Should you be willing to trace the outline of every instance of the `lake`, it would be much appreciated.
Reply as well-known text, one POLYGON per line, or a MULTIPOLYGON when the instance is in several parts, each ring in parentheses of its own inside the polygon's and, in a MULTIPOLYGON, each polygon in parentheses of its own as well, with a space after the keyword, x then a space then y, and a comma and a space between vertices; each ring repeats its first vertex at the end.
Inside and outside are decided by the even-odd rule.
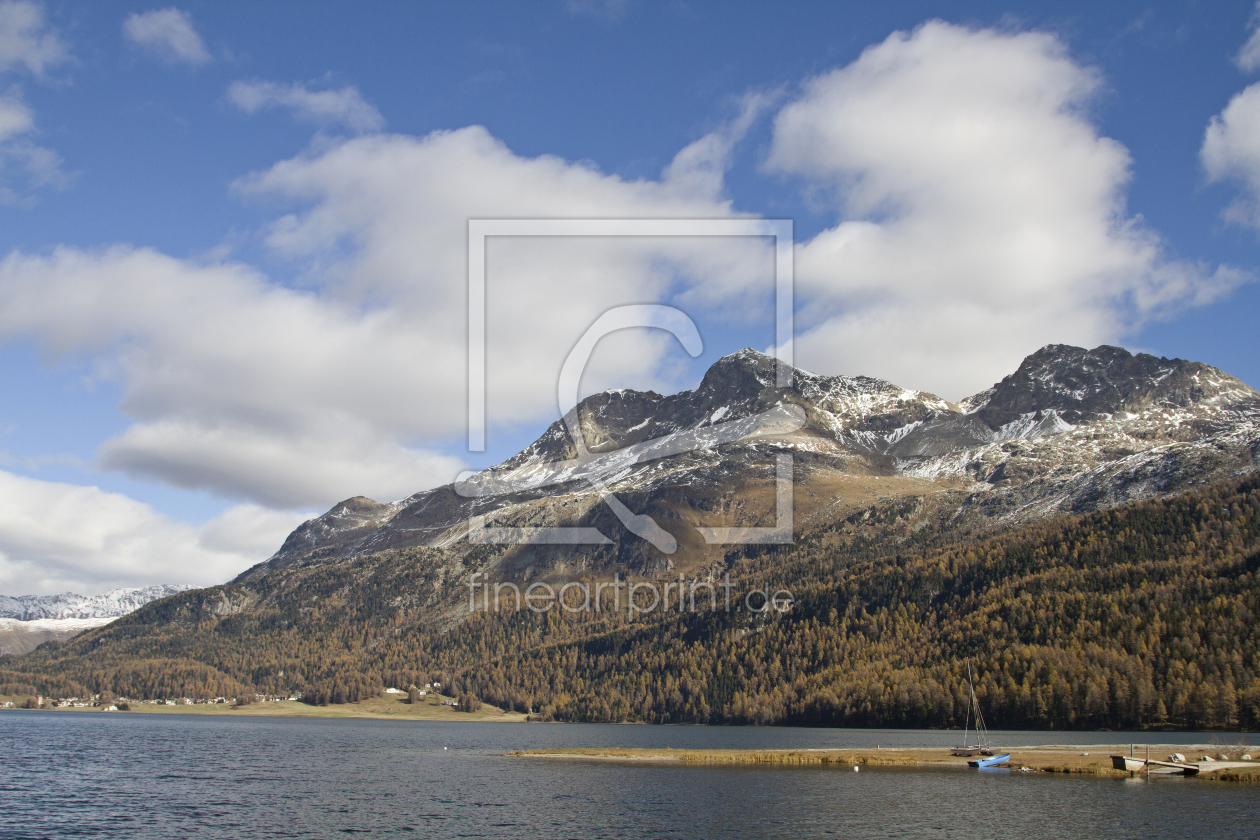
MULTIPOLYGON (((1115 780, 1047 774, 874 768, 857 773, 820 767, 723 768, 504 758, 501 753, 519 749, 570 747, 781 748, 951 745, 961 733, 936 731, 471 723, 21 711, 0 713, 0 838, 87 837, 134 838, 319 838, 349 835, 427 837, 564 838, 1041 837, 1227 838, 1260 836, 1260 786, 1178 777, 1115 780)), ((1129 743, 1203 743, 1203 733, 990 733, 1002 745, 1129 743)))

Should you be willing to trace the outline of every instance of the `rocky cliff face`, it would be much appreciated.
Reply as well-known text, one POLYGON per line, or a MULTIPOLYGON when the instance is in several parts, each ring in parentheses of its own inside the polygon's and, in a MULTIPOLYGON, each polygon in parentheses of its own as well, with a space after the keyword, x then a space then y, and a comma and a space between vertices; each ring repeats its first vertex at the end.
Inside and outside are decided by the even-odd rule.
POLYGON ((499 576, 527 578, 561 570, 626 568, 646 575, 719 562, 729 548, 703 539, 705 528, 775 525, 775 455, 792 455, 796 533, 830 526, 890 500, 911 500, 906 517, 984 527, 1097 509, 1253 470, 1260 452, 1260 393, 1207 364, 1132 354, 1118 347, 1081 348, 1052 344, 1027 357, 1014 374, 959 404, 870 377, 826 377, 794 369, 791 387, 776 387, 773 358, 748 349, 715 362, 696 390, 672 395, 617 390, 591 396, 580 404, 577 415, 588 455, 583 458, 560 420, 517 456, 461 485, 425 491, 391 506, 356 497, 298 528, 274 557, 242 575, 246 578, 289 565, 340 561, 380 550, 422 545, 469 553, 477 566, 499 576), (608 539, 603 545, 470 545, 465 537, 478 515, 489 528, 595 528, 608 539), (664 552, 631 533, 601 496, 607 489, 635 514, 645 514, 673 537, 678 550, 664 552))

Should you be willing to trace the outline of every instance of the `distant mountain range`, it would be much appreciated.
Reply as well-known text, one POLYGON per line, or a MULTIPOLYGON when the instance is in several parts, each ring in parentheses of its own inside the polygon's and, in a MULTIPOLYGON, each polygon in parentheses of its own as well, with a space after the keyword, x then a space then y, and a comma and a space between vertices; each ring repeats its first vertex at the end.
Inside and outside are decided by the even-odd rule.
POLYGON ((22 621, 45 619, 79 619, 116 618, 130 613, 151 601, 195 588, 190 585, 155 585, 141 588, 115 588, 100 595, 85 596, 69 592, 58 595, 10 597, 0 594, 0 617, 22 621))
POLYGON ((827 528, 892 501, 910 531, 929 526, 984 531, 1156 497, 1253 471, 1260 456, 1260 393, 1209 364, 1130 353, 1122 348, 1048 345, 1025 359, 1017 371, 988 389, 958 403, 865 376, 821 376, 794 368, 790 387, 776 387, 774 358, 746 348, 713 364, 696 390, 668 396, 627 390, 606 391, 583 400, 577 412, 589 457, 583 461, 562 420, 521 453, 458 488, 449 484, 389 505, 356 496, 296 529, 274 556, 238 577, 245 581, 288 566, 342 562, 384 550, 426 546, 465 552, 472 548, 464 538, 475 515, 492 527, 582 527, 599 529, 608 545, 481 546, 479 569, 496 578, 524 578, 575 569, 630 571, 641 575, 703 571, 721 563, 729 548, 705 541, 703 528, 774 525, 774 454, 794 455, 795 533, 827 528), (647 514, 677 542, 678 550, 668 554, 626 531, 590 479, 598 479, 635 513, 647 514))
POLYGON ((27 652, 46 641, 68 639, 86 630, 101 626, 133 612, 149 602, 196 588, 189 585, 156 585, 142 588, 117 588, 97 596, 84 596, 68 592, 59 595, 10 597, 0 594, 0 654, 19 654, 27 652))

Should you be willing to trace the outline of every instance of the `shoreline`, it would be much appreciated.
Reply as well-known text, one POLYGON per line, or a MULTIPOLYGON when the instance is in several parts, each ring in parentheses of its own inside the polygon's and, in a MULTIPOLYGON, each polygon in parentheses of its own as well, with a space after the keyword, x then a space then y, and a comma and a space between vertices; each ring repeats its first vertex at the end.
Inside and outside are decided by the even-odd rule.
MULTIPOLYGON (((480 710, 471 713, 458 711, 454 708, 429 701, 413 704, 397 698, 378 696, 354 703, 314 706, 292 700, 250 703, 239 707, 228 704, 157 705, 138 702, 129 704, 129 709, 108 711, 101 707, 42 707, 40 711, 59 713, 72 712, 119 715, 150 714, 240 717, 269 717, 471 722, 526 722, 524 713, 509 712, 485 703, 480 710)), ((34 710, 14 708, 0 711, 15 713, 34 710)), ((440 701, 454 698, 441 697, 440 701)))
MULTIPOLYGON (((313 706, 292 700, 255 702, 238 707, 231 704, 156 705, 139 701, 131 704, 129 709, 110 713, 172 714, 383 719, 473 721, 534 723, 548 725, 589 725, 584 722, 531 720, 527 713, 505 711, 486 702, 478 712, 468 713, 431 702, 434 697, 439 697, 439 702, 456 699, 442 695, 428 695, 425 702, 414 704, 392 697, 379 696, 355 703, 313 706)), ((672 750, 678 753, 754 753, 781 754, 842 753, 883 755, 899 752, 933 752, 947 747, 884 747, 880 748, 799 748, 776 750, 672 750)), ((1133 741, 1115 743, 1051 744, 1004 748, 1023 752, 1072 751, 1090 752, 1093 758, 1102 750, 1128 750, 1133 741)), ((665 753, 670 751, 644 748, 574 748, 566 751, 520 751, 507 754, 522 757, 542 757, 563 752, 573 753, 572 757, 588 757, 591 750, 606 753, 610 757, 627 757, 631 753, 665 753)), ((1162 754, 1191 751, 1217 753, 1223 745, 1210 743, 1152 744, 1151 748, 1162 754)), ((656 724, 639 721, 619 721, 598 724, 606 726, 644 726, 725 728, 721 725, 684 723, 656 724)), ((38 709, 0 708, 0 712, 44 711, 61 712, 105 712, 101 707, 50 707, 46 705, 38 709)), ((1158 730, 1166 734, 1195 732, 1210 737, 1215 730, 1158 730)), ((24 696, 0 695, 0 702, 24 700, 24 696)), ((1081 730, 1079 734, 1112 732, 1108 730, 1081 730)), ((928 728, 922 731, 943 732, 962 730, 928 728)), ((1141 735, 1152 734, 1154 730, 1146 732, 1118 733, 1141 735)), ((1072 733, 1059 730, 1045 730, 1068 735, 1072 733)), ((1230 735, 1244 734, 1223 730, 1230 735)), ((898 732, 894 728, 881 731, 898 732)))
MULTIPOLYGON (((945 768, 969 770, 967 757, 951 756, 947 747, 925 748, 889 748, 868 749, 804 749, 760 750, 718 749, 704 750, 629 748, 573 748, 505 752, 504 757, 534 759, 577 760, 623 763, 665 763, 698 766, 753 766, 861 768, 945 768)), ((1011 772, 1044 772, 1121 779, 1144 774, 1113 769, 1111 755, 1128 755, 1130 744, 1091 744, 1078 746, 1068 745, 1005 747, 999 752, 1010 752, 1011 760, 1007 766, 1011 772)), ((1253 768, 1202 772, 1197 778, 1221 781, 1260 782, 1260 760, 1253 768)), ((1207 753, 1221 749, 1213 745, 1161 745, 1151 745, 1153 761, 1177 752, 1207 753)), ((1151 775, 1171 775, 1166 771, 1152 770, 1151 775)))

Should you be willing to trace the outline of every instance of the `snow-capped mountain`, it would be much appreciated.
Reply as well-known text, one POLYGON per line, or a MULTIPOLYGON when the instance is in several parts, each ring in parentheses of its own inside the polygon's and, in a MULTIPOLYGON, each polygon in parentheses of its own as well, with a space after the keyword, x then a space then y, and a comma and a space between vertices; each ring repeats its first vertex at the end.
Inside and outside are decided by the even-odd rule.
POLYGON ((503 575, 528 577, 552 569, 624 566, 646 574, 721 560, 727 548, 704 539, 705 528, 774 525, 776 454, 792 454, 795 532, 832 526, 896 499, 908 516, 987 527, 1106 507, 1254 470, 1260 454, 1260 393, 1208 364, 1131 353, 1116 347, 1081 348, 1052 344, 1027 357, 1014 374, 959 404, 870 377, 828 377, 794 369, 790 387, 777 387, 773 358, 747 349, 716 361, 696 390, 670 395, 614 389, 585 399, 572 418, 582 431, 582 453, 562 419, 515 457, 459 486, 446 485, 389 505, 355 497, 297 528, 273 558, 241 575, 243 579, 298 563, 333 562, 387 549, 433 545, 467 553, 470 523, 502 528, 581 527, 597 529, 609 541, 602 545, 479 546, 479 561, 503 575), (631 533, 603 498, 610 490, 634 514, 645 514, 673 537, 678 550, 664 553, 631 533))
POLYGON ((83 596, 68 592, 59 595, 11 597, 0 595, 0 654, 20 654, 28 652, 44 642, 66 640, 86 630, 102 626, 132 612, 151 601, 196 588, 188 585, 157 585, 140 588, 117 588, 97 596, 83 596))
POLYGON ((0 594, 0 617, 24 621, 47 619, 84 619, 115 618, 129 614, 150 601, 196 588, 189 585, 156 585, 142 588, 116 588, 96 596, 85 596, 68 592, 58 595, 10 597, 0 594))

